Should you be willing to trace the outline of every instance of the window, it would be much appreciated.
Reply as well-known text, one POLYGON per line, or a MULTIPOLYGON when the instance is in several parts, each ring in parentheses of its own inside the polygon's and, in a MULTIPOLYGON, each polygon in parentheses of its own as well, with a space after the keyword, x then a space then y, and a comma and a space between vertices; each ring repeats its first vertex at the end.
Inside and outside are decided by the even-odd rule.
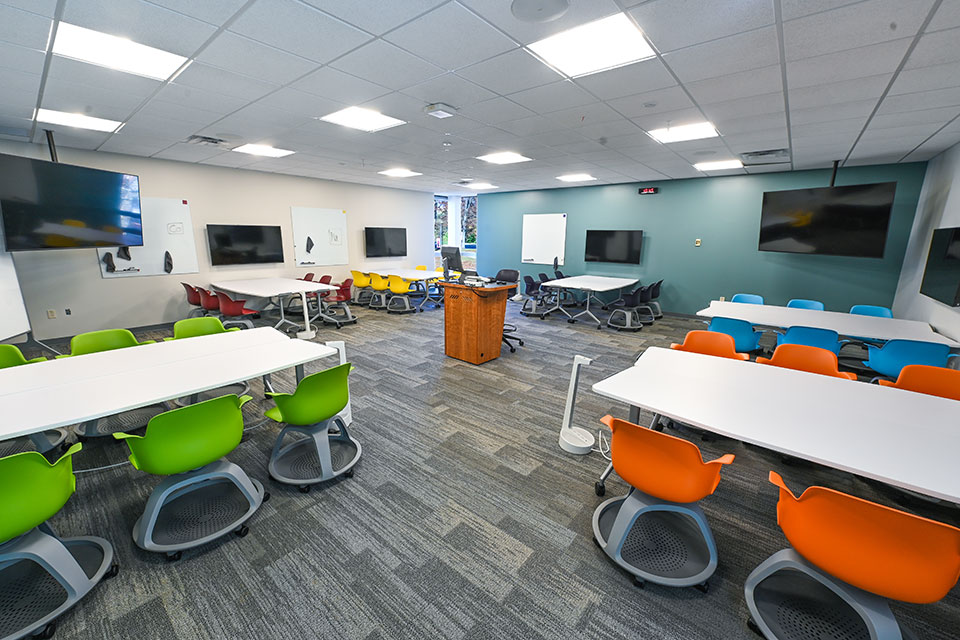
POLYGON ((435 196, 434 203, 435 257, 435 267, 442 266, 440 260, 440 247, 448 242, 449 227, 448 222, 448 198, 445 196, 435 196))

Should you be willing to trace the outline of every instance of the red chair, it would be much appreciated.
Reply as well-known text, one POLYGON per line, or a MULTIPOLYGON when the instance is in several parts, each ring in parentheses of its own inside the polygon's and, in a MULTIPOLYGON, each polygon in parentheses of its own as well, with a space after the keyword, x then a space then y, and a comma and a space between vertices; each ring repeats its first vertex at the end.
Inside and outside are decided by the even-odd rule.
POLYGON ((330 308, 337 307, 343 310, 343 316, 331 315, 335 320, 338 328, 343 324, 356 322, 357 318, 353 316, 348 304, 352 299, 352 294, 353 278, 348 278, 338 285, 337 291, 331 292, 325 297, 324 302, 330 308))
POLYGON ((246 317, 256 315, 257 311, 244 308, 245 300, 233 300, 223 292, 217 292, 216 295, 219 301, 219 308, 224 320, 223 325, 237 324, 245 326, 250 329, 254 328, 253 322, 246 317))
POLYGON ((332 279, 332 275, 324 275, 320 278, 319 282, 323 284, 331 284, 332 279))
POLYGON ((220 302, 217 296, 212 292, 201 287, 196 288, 201 301, 201 305, 204 311, 204 315, 217 315, 220 311, 220 302))
POLYGON ((188 304, 194 307, 187 316, 192 317, 195 315, 204 316, 205 312, 203 308, 200 295, 197 289, 191 285, 181 282, 181 284, 185 290, 188 304))
POLYGON ((297 279, 299 279, 305 281, 311 281, 312 283, 315 274, 313 272, 309 272, 302 277, 297 279))

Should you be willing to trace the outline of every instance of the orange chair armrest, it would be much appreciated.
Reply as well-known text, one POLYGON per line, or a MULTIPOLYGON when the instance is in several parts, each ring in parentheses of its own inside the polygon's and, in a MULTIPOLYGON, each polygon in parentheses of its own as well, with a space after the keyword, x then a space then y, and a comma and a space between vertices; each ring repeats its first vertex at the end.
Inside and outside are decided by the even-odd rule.
POLYGON ((745 361, 749 360, 749 354, 743 353, 739 353, 735 354, 742 360, 745 361))
POLYGON ((771 364, 771 359, 763 357, 757 357, 756 362, 756 363, 763 364, 771 364))
POLYGON ((732 464, 735 459, 735 454, 726 454, 705 464, 714 464, 725 465, 732 464))
POLYGON ((612 416, 608 414, 601 418, 600 422, 606 426, 612 429, 612 424, 614 420, 613 416, 612 416))
POLYGON ((894 382, 887 380, 881 379, 877 381, 879 385, 884 386, 893 387, 895 386, 895 382, 894 382))
POLYGON ((857 380, 857 376, 855 373, 851 372, 841 372, 844 376, 851 380, 857 380))
POLYGON ((670 346, 671 349, 680 350, 682 349, 682 345, 681 344, 673 343, 670 346))

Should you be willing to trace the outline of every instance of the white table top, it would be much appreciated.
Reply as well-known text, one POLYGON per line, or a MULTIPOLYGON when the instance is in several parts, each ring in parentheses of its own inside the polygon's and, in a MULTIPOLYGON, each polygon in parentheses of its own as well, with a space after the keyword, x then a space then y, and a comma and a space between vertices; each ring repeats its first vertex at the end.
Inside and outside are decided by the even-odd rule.
POLYGON ((336 354, 337 350, 321 344, 289 338, 271 327, 160 343, 39 363, 13 368, 16 372, 33 375, 32 369, 48 369, 50 385, 24 384, 19 392, 0 394, 0 410, 5 417, 0 424, 0 440, 15 437, 98 418, 246 380, 336 354), (254 340, 242 336, 262 332, 254 340), (57 368, 69 369, 68 375, 59 374, 57 368), (271 331, 278 339, 265 337, 271 331), (190 344, 189 354, 181 347, 190 344), (110 363, 101 357, 110 355, 110 363))
POLYGON ((770 305, 760 305, 722 301, 711 301, 710 306, 697 312, 697 316, 708 317, 720 316, 748 321, 756 325, 784 328, 794 326, 806 326, 833 330, 844 336, 873 338, 882 340, 903 339, 942 343, 955 347, 960 347, 960 343, 933 331, 928 323, 910 320, 869 316, 839 312, 804 309, 770 305))
POLYGON ((574 289, 597 292, 602 292, 625 288, 632 286, 639 281, 636 279, 600 276, 582 275, 563 278, 541 283, 541 287, 556 287, 568 289, 574 289))
POLYGON ((388 276, 393 275, 411 281, 419 281, 430 280, 443 277, 442 272, 408 269, 393 269, 380 274, 388 276))
POLYGON ((253 297, 268 298, 305 292, 334 291, 338 289, 336 286, 291 278, 261 278, 255 279, 223 281, 211 283, 213 288, 253 297))
POLYGON ((660 348, 650 347, 633 366, 593 385, 595 393, 728 437, 942 499, 960 503, 960 474, 956 474, 956 457, 960 447, 960 402, 953 400, 876 385, 766 365, 660 348))

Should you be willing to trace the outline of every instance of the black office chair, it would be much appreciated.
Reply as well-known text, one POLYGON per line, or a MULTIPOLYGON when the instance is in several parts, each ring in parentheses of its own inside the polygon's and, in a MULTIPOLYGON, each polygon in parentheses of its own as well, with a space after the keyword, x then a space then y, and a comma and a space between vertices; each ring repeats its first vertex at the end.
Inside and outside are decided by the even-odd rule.
MULTIPOLYGON (((561 302, 563 306, 570 307, 580 306, 582 302, 573 291, 565 290, 561 290, 561 302)), ((554 272, 556 279, 561 279, 566 277, 560 270, 555 268, 554 272)))
POLYGON ((654 284, 651 290, 651 297, 649 304, 652 310, 654 318, 661 318, 663 315, 659 302, 657 300, 659 297, 663 281, 662 279, 654 284))
MULTIPOLYGON (((517 331, 517 326, 506 322, 503 327, 502 342, 508 346, 511 353, 517 352, 513 342, 515 342, 520 346, 525 346, 523 341, 519 336, 514 335, 517 331)), ((512 269, 500 269, 494 279, 498 284, 514 284, 519 285, 520 276, 519 271, 512 269)), ((534 286, 539 286, 534 282, 534 286)))
POLYGON ((546 303, 544 297, 544 293, 540 288, 540 282, 536 281, 532 276, 526 275, 522 277, 525 285, 524 295, 525 299, 520 311, 521 315, 527 316, 531 315, 540 316, 542 320, 545 317, 543 312, 546 310, 546 303))
POLYGON ((642 329, 643 324, 652 324, 654 320, 653 310, 650 306, 651 292, 655 284, 640 287, 629 293, 622 296, 624 305, 613 310, 607 320, 607 326, 619 330, 638 331, 642 329), (645 309, 647 313, 640 313, 645 309))

